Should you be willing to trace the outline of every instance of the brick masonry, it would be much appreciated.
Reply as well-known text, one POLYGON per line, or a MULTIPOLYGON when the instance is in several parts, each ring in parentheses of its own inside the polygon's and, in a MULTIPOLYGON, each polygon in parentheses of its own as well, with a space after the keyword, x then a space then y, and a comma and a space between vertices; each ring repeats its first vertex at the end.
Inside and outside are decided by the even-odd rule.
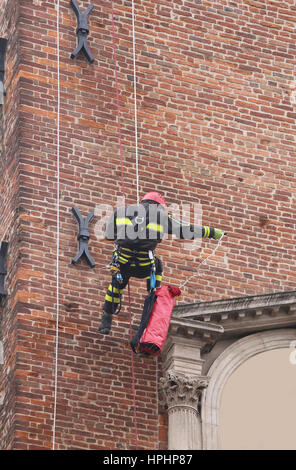
MULTIPOLYGON (((227 230, 228 235, 217 253, 202 270, 202 276, 187 285, 179 302, 183 303, 295 289, 294 248, 295 234, 295 91, 296 9, 294 0, 276 1, 145 0, 136 3, 136 28, 139 164, 140 194, 156 188, 165 194, 168 203, 201 204, 204 223, 227 230)), ((96 61, 90 65, 82 55, 74 61, 69 58, 76 45, 76 19, 68 1, 60 0, 60 69, 61 91, 60 140, 60 288, 59 355, 56 442, 57 449, 134 449, 136 445, 134 425, 128 302, 125 294, 124 307, 109 337, 103 338, 97 334, 103 300, 109 277, 106 267, 113 248, 96 235, 100 220, 98 215, 91 224, 90 251, 97 265, 92 271, 84 261, 75 266, 70 263, 77 251, 77 224, 70 209, 76 204, 84 216, 103 203, 115 206, 121 189, 112 34, 111 2, 94 0, 95 7, 90 16, 89 44, 96 61)), ((4 401, 1 410, 1 445, 3 449, 46 449, 52 446, 56 314, 57 162, 57 76, 56 13, 53 2, 38 0, 1 0, 0 35, 9 39, 6 78, 7 95, 2 109, 1 194, 1 238, 10 241, 7 283, 9 295, 2 303, 1 327, 4 349, 1 384, 4 401)), ((118 45, 118 74, 127 203, 135 202, 135 154, 131 1, 114 0, 115 26, 118 45)), ((166 448, 166 421, 157 392, 157 378, 161 373, 161 362, 135 356, 137 419, 140 449, 166 448)), ((184 251, 183 242, 168 239, 157 251, 165 266, 165 282, 179 283, 193 273, 199 261, 215 247, 215 241, 204 241, 200 249, 184 251)), ((135 320, 139 319, 145 289, 142 282, 132 280, 131 312, 135 320)), ((79 1, 84 10, 90 2, 79 1)))

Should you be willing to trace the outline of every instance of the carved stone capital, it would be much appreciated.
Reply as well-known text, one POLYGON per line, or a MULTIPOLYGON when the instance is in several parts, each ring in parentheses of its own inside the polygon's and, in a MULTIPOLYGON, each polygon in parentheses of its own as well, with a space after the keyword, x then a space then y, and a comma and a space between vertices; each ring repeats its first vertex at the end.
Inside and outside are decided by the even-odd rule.
POLYGON ((184 374, 179 374, 172 370, 166 371, 165 377, 160 379, 160 387, 164 395, 169 412, 176 408, 184 408, 182 409, 190 408, 198 413, 198 408, 202 390, 207 387, 209 381, 207 377, 199 376, 192 376, 184 374))

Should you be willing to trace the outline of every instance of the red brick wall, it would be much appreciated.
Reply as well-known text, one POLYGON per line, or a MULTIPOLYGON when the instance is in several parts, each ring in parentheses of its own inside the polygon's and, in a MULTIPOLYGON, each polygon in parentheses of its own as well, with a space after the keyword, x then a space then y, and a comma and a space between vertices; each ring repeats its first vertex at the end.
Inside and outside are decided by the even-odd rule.
POLYGON ((8 241, 9 245, 6 282, 6 288, 9 296, 1 301, 1 338, 4 350, 3 365, 0 365, 0 392, 4 400, 3 404, 0 408, 0 424, 1 448, 8 449, 14 447, 15 436, 14 432, 16 409, 18 405, 17 392, 18 373, 17 368, 18 344, 17 320, 18 304, 18 293, 22 288, 23 281, 17 272, 21 262, 21 235, 18 218, 20 208, 18 195, 19 183, 19 146, 20 140, 19 109, 20 93, 17 85, 18 77, 19 38, 17 25, 18 15, 18 2, 4 2, 0 15, 0 37, 8 38, 9 44, 6 56, 5 86, 8 91, 3 106, 0 105, 1 138, 0 149, 1 156, 0 199, 1 214, 0 233, 1 241, 8 241))
MULTIPOLYGON (((169 204, 178 203, 202 204, 203 223, 222 228, 229 233, 215 258, 202 268, 202 276, 185 287, 180 302, 190 302, 295 289, 294 257, 295 223, 295 105, 292 100, 295 62, 295 1, 136 1, 137 87, 140 193, 155 189, 164 193, 169 204)), ((60 15, 60 68, 61 90, 60 141, 60 283, 59 354, 56 447, 60 449, 136 448, 134 425, 128 302, 125 294, 123 309, 108 338, 97 335, 102 303, 109 278, 107 266, 113 246, 97 238, 95 232, 96 218, 91 224, 90 251, 97 265, 92 271, 84 261, 75 266, 70 263, 77 251, 77 224, 71 212, 72 206, 77 205, 84 216, 102 203, 115 205, 121 190, 114 65, 112 43, 111 3, 96 0, 90 18, 89 45, 95 57, 95 64, 89 64, 83 56, 71 61, 70 54, 76 46, 76 20, 68 1, 62 0, 60 15)), ((20 0, 17 35, 15 2, 7 0, 12 27, 1 33, 9 37, 7 94, 4 110, 6 116, 4 170, 2 178, 2 234, 8 225, 10 246, 8 283, 11 293, 2 305, 2 331, 5 363, 3 368, 5 399, 2 409, 3 448, 27 449, 50 448, 52 444, 54 384, 56 306, 57 77, 56 14, 53 2, 20 0)), ((116 33, 119 45, 117 60, 127 203, 136 202, 131 1, 116 0, 114 4, 116 33)), ((140 449, 165 448, 165 417, 158 413, 157 378, 161 373, 161 363, 135 356, 137 419, 140 449)), ((216 246, 214 241, 203 242, 201 249, 184 254, 183 243, 169 239, 157 250, 165 265, 165 282, 178 283, 190 276, 200 260, 216 246)), ((138 320, 145 291, 143 283, 132 280, 132 315, 138 320)), ((84 9, 90 3, 79 1, 84 9)))

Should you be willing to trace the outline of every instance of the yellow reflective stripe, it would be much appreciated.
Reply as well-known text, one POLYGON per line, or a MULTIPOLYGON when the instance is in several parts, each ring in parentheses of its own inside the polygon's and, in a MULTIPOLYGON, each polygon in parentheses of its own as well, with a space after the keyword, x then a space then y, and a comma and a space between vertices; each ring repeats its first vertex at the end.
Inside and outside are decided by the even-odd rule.
MULTIPOLYGON (((138 251, 134 254, 138 255, 136 254, 143 254, 147 255, 147 257, 149 256, 147 251, 138 251)), ((128 248, 122 247, 120 247, 120 251, 121 250, 127 251, 132 253, 133 251, 133 250, 128 248)), ((124 256, 128 256, 125 252, 124 255, 124 256)))
MULTIPOLYGON (((155 277, 157 281, 161 281, 162 279, 162 275, 156 275, 155 277)), ((146 279, 150 279, 150 275, 145 278, 146 279)))
POLYGON ((122 264, 125 264, 129 261, 127 259, 123 258, 120 256, 119 255, 118 260, 122 262, 122 264))
POLYGON ((112 299, 112 297, 107 294, 106 293, 105 300, 106 300, 110 302, 119 303, 120 301, 120 299, 115 297, 112 299))
POLYGON ((119 290, 118 288, 114 287, 112 289, 112 285, 110 283, 108 290, 109 291, 112 293, 113 290, 113 293, 120 293, 118 292, 122 293, 123 289, 121 289, 119 290))
POLYGON ((120 255, 118 257, 119 260, 120 258, 126 261, 128 261, 131 257, 132 256, 120 255))
POLYGON ((155 231, 163 232, 164 230, 163 226, 158 224, 153 223, 149 223, 147 226, 147 229, 151 229, 155 231))
POLYGON ((116 225, 132 225, 132 223, 130 219, 126 218, 116 218, 116 225))
POLYGON ((203 238, 208 238, 210 234, 210 227, 208 226, 204 226, 204 233, 203 238))
POLYGON ((139 266, 145 266, 150 265, 153 263, 149 262, 147 263, 139 263, 139 266))

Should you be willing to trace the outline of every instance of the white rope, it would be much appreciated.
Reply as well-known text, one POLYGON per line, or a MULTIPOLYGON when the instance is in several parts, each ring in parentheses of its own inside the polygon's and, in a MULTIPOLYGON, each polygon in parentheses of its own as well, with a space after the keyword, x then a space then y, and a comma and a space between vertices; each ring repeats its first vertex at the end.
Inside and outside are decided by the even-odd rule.
POLYGON ((134 105, 135 127, 135 139, 136 161, 136 185, 137 203, 138 205, 140 200, 139 197, 139 172, 138 165, 139 167, 138 150, 138 128, 137 105, 137 86, 136 63, 136 52, 135 29, 135 11, 134 0, 132 0, 132 23, 133 45, 133 71, 134 93, 134 105))
POLYGON ((60 1, 58 0, 56 6, 57 12, 56 22, 57 28, 56 32, 57 34, 57 108, 57 206, 57 233, 56 256, 56 327, 55 350, 55 366, 54 389, 53 437, 52 449, 55 450, 56 424, 57 399, 58 379, 58 356, 59 334, 59 263, 60 241, 60 17, 60 1))
POLYGON ((202 265, 206 263, 216 252, 219 248, 222 242, 223 236, 224 238, 225 233, 224 232, 218 242, 217 246, 215 248, 204 260, 199 263, 197 270, 197 272, 188 278, 185 282, 180 285, 179 284, 179 289, 183 288, 191 279, 195 277, 200 275, 199 272, 200 269, 202 265))

